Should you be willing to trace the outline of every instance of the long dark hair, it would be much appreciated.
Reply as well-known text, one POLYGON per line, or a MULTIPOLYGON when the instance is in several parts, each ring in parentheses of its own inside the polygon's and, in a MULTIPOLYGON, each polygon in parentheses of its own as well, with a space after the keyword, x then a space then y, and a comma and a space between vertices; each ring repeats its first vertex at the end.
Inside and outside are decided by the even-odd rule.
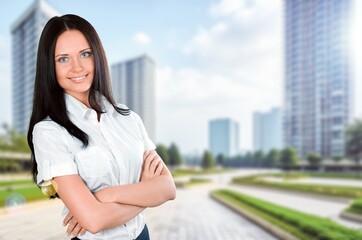
POLYGON ((57 82, 55 71, 55 59, 54 61, 55 48, 58 37, 64 32, 68 30, 78 30, 83 33, 89 44, 94 57, 94 79, 90 89, 89 98, 89 105, 98 113, 103 113, 101 99, 102 95, 110 102, 118 113, 125 115, 129 115, 129 109, 124 109, 117 107, 112 95, 108 65, 104 50, 98 34, 92 25, 84 19, 76 15, 69 14, 59 17, 57 16, 50 19, 45 26, 41 35, 38 47, 35 82, 34 87, 33 109, 27 136, 28 144, 31 150, 31 169, 34 181, 36 182, 37 170, 37 165, 35 157, 32 136, 33 129, 36 124, 49 116, 54 121, 66 129, 70 134, 78 139, 82 142, 84 147, 88 147, 88 135, 71 122, 67 114, 63 90, 57 82))

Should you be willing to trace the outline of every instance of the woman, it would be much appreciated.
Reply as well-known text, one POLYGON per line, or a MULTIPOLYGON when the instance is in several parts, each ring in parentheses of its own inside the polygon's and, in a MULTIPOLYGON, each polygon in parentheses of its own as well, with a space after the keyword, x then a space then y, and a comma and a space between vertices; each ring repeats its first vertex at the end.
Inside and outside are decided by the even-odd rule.
POLYGON ((63 212, 64 224, 68 225, 67 232, 80 239, 149 239, 147 227, 142 212, 147 207, 153 207, 175 198, 175 187, 171 174, 155 151, 155 146, 148 137, 140 117, 123 105, 116 105, 112 97, 107 62, 101 42, 95 30, 89 22, 75 14, 51 18, 42 31, 38 49, 33 108, 28 134, 28 142, 32 152, 32 171, 34 179, 39 186, 51 182, 56 190, 56 195, 66 204, 63 212))

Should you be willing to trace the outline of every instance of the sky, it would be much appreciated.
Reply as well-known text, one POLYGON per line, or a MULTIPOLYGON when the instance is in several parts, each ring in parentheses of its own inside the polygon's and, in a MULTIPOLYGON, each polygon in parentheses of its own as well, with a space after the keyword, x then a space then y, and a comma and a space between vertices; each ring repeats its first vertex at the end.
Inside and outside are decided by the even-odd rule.
MULTIPOLYGON (((85 0, 65 1, 47 0, 48 4, 61 14, 73 13, 84 17, 95 27, 103 43, 110 65, 145 53, 153 58, 157 64, 156 77, 156 143, 170 144, 175 142, 183 154, 201 154, 208 146, 208 123, 211 119, 222 118, 230 118, 240 123, 241 150, 252 150, 252 116, 254 111, 269 111, 272 107, 281 107, 283 98, 283 7, 282 0, 205 0, 198 1, 188 0, 117 1, 85 0)), ((10 26, 34 0, 13 0, 2 2, 0 13, 0 123, 6 122, 11 123, 11 41, 10 26)))

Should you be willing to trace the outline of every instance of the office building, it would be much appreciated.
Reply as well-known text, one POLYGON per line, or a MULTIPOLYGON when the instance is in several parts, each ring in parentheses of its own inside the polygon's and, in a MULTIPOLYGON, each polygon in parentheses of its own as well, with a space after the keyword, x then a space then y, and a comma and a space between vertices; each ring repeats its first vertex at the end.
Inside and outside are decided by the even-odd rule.
POLYGON ((231 157, 237 155, 239 152, 240 147, 239 144, 239 124, 236 122, 228 118, 222 119, 214 119, 209 122, 209 149, 215 157, 221 154, 227 157, 231 157))
POLYGON ((352 84, 351 61, 349 45, 349 41, 353 0, 334 1, 326 0, 311 1, 307 0, 285 0, 284 12, 285 16, 285 48, 284 123, 285 145, 293 147, 297 150, 300 156, 305 156, 310 152, 315 152, 325 157, 338 157, 344 155, 344 134, 345 128, 351 118, 352 98, 351 88, 352 84))
POLYGON ((47 21, 52 17, 59 14, 53 9, 43 0, 37 0, 13 23, 11 28, 12 40, 12 115, 14 126, 19 134, 26 134, 28 127, 32 109, 33 97, 33 91, 35 79, 36 63, 37 51, 40 35, 47 21))
POLYGON ((254 151, 262 150, 266 154, 273 149, 281 150, 283 148, 282 133, 282 113, 280 108, 274 108, 267 112, 255 112, 253 116, 253 139, 254 151))
POLYGON ((155 130, 155 71, 156 67, 153 59, 146 55, 142 55, 142 56, 117 63, 111 66, 112 84, 113 94, 115 98, 116 102, 122 103, 124 104, 133 111, 140 115, 144 123, 146 129, 151 140, 156 141, 155 130))

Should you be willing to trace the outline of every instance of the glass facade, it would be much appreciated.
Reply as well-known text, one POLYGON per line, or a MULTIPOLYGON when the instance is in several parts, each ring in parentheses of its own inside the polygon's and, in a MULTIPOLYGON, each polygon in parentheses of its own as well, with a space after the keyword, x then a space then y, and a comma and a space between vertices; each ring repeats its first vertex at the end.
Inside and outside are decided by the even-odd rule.
POLYGON ((239 145, 239 124, 231 119, 217 119, 209 121, 209 148, 212 153, 215 157, 220 154, 228 157, 233 156, 239 153, 240 146, 239 145))
POLYGON ((253 133, 254 151, 261 150, 266 153, 273 149, 277 149, 279 150, 283 148, 283 144, 282 137, 283 137, 282 130, 282 113, 280 108, 273 108, 271 111, 263 113, 259 112, 255 112, 253 116, 253 133))
POLYGON ((291 1, 285 0, 284 12, 285 16, 285 66, 284 133, 285 145, 294 147, 300 155, 304 156, 310 152, 315 152, 325 157, 344 156, 344 130, 351 117, 351 96, 352 92, 350 88, 352 79, 348 40, 352 6, 352 0, 297 0, 291 1))
POLYGON ((27 132, 32 109, 34 84, 35 78, 37 50, 39 40, 41 32, 47 21, 52 17, 58 14, 42 0, 37 0, 15 21, 11 29, 12 37, 12 109, 14 126, 20 134, 26 134, 27 132))
POLYGON ((111 65, 112 83, 113 95, 114 95, 116 102, 124 104, 133 111, 140 115, 147 130, 149 136, 154 142, 156 141, 155 130, 155 68, 156 68, 154 60, 146 55, 144 55, 139 57, 111 65))

